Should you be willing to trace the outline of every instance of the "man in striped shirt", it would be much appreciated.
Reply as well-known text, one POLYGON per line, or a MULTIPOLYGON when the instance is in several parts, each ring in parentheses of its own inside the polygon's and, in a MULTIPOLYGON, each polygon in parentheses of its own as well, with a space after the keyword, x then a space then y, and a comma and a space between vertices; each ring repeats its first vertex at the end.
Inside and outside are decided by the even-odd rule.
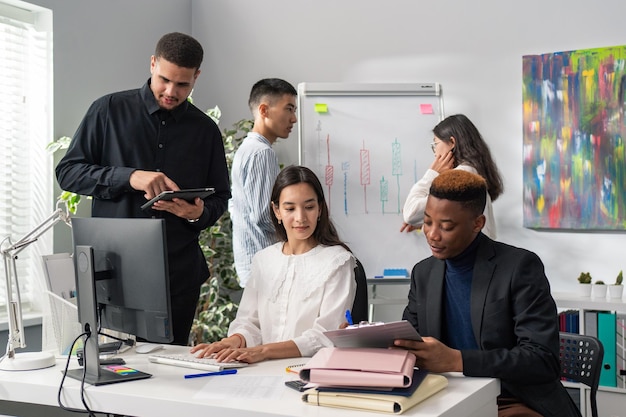
POLYGON ((254 127, 244 140, 234 156, 231 173, 232 198, 228 204, 233 226, 233 249, 236 269, 241 287, 245 287, 250 273, 251 260, 256 252, 276 242, 275 232, 270 216, 270 199, 273 186, 280 169, 277 157, 272 147, 278 138, 287 138, 296 122, 296 102, 297 92, 291 84, 281 79, 271 78, 260 80, 252 87, 249 100, 249 106, 254 118, 254 127))

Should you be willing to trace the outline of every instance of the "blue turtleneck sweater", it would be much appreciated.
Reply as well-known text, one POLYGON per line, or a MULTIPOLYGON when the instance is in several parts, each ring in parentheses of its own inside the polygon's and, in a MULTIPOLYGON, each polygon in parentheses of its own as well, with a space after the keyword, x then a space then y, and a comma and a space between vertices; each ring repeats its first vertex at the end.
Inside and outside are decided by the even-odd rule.
POLYGON ((446 344, 452 348, 462 350, 468 350, 479 349, 473 333, 471 322, 471 304, 470 306, 473 269, 479 240, 477 237, 462 253, 455 257, 446 260, 445 285, 444 283, 445 296, 444 300, 445 312, 445 322, 447 326, 445 330, 446 344))

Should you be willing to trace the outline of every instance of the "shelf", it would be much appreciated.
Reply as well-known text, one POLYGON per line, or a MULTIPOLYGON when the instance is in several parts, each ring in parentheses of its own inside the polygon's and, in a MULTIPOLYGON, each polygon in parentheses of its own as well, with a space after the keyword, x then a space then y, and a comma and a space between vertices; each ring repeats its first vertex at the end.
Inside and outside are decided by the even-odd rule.
MULTIPOLYGON (((598 386, 598 391, 615 393, 622 394, 626 394, 626 389, 623 388, 603 386, 598 386)), ((586 385, 581 383, 568 381, 563 381, 562 379, 561 383, 567 388, 571 388, 589 390, 590 388, 586 385)))
POLYGON ((552 294, 553 297, 556 303, 559 308, 566 308, 590 310, 626 311, 626 302, 622 299, 598 298, 581 296, 575 293, 563 293, 557 292, 552 294))
POLYGON ((370 285, 408 285, 411 283, 411 279, 407 277, 408 278, 367 278, 367 284, 370 285))
MULTIPOLYGON (((552 295, 558 308, 563 309, 575 309, 581 311, 592 310, 618 312, 626 312, 626 301, 619 299, 592 297, 586 297, 582 296, 577 293, 563 293, 555 292, 552 295)), ((622 414, 615 414, 612 410, 622 410, 622 406, 626 393, 626 389, 616 387, 598 386, 598 407, 599 415, 624 415, 622 414)), ((565 381, 562 382, 564 386, 580 390, 580 402, 583 406, 583 416, 589 416, 590 411, 588 407, 588 397, 590 388, 584 384, 565 381)), ((585 326, 584 314, 580 314, 579 322, 581 334, 585 334, 585 326)))
POLYGON ((603 386, 601 385, 598 387, 598 391, 609 392, 617 393, 622 394, 626 394, 626 389, 622 388, 614 387, 603 386))
POLYGON ((371 305, 385 305, 398 304, 402 304, 406 305, 407 303, 407 298, 392 298, 378 297, 376 298, 370 298, 367 302, 371 305))

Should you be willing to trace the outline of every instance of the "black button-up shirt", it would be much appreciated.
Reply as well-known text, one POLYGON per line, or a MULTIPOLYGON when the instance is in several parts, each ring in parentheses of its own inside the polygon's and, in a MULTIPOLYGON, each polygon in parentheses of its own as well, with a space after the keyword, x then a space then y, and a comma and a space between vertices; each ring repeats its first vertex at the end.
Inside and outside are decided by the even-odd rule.
POLYGON ((204 113, 186 100, 172 111, 161 111, 147 81, 142 88, 110 94, 100 98, 91 105, 75 134, 66 154, 55 169, 61 189, 93 197, 91 214, 95 217, 118 217, 125 218, 162 217, 166 220, 167 240, 172 295, 199 287, 208 277, 208 268, 197 241, 200 231, 214 224, 226 209, 230 193, 229 177, 221 134, 216 124, 204 113), (161 171, 175 182, 181 189, 207 187, 214 187, 216 192, 204 200, 204 212, 198 222, 192 223, 166 212, 142 211, 139 207, 146 202, 144 192, 131 189, 130 176, 134 170, 161 171))

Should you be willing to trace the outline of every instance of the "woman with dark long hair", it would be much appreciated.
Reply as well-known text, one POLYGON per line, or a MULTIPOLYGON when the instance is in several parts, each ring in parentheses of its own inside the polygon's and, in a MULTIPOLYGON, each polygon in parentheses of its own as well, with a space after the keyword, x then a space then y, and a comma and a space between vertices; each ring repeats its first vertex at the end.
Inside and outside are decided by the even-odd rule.
POLYGON ((464 114, 458 114, 447 117, 433 128, 434 138, 430 145, 434 155, 434 159, 431 165, 422 178, 411 188, 403 209, 404 222, 401 231, 408 231, 420 228, 423 222, 425 206, 430 186, 434 178, 443 172, 450 169, 459 169, 481 175, 487 181, 488 193, 487 203, 484 213, 487 220, 482 232, 492 239, 496 239, 496 226, 493 211, 492 204, 502 193, 504 189, 502 179, 487 144, 474 124, 464 114))
POLYGON ((337 329, 345 320, 345 311, 352 307, 356 289, 354 273, 355 259, 347 247, 339 238, 330 218, 321 183, 311 170, 302 166, 289 166, 280 172, 273 188, 270 205, 271 215, 280 241, 258 252, 253 258, 250 279, 245 287, 236 318, 229 327, 228 337, 214 343, 197 345, 190 350, 201 358, 213 355, 219 361, 240 361, 252 363, 270 359, 305 356, 312 356, 322 347, 333 345, 322 333, 328 330, 337 329))

